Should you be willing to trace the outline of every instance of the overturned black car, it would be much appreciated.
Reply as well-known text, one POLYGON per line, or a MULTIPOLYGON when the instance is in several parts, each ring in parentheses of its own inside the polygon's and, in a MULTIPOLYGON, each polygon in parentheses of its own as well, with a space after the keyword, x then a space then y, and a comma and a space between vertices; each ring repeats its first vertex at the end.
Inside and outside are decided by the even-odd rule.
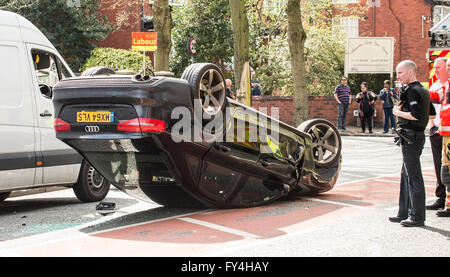
POLYGON ((337 180, 340 169, 342 144, 339 133, 334 125, 323 119, 308 120, 296 128, 283 123, 271 116, 246 106, 226 97, 224 77, 220 69, 212 63, 198 63, 187 67, 181 78, 158 76, 97 75, 95 69, 85 76, 63 80, 53 88, 53 101, 55 109, 55 128, 58 138, 74 148, 117 188, 139 199, 150 200, 166 206, 177 207, 203 207, 224 208, 249 207, 264 204, 286 196, 295 195, 317 194, 332 189, 337 180))

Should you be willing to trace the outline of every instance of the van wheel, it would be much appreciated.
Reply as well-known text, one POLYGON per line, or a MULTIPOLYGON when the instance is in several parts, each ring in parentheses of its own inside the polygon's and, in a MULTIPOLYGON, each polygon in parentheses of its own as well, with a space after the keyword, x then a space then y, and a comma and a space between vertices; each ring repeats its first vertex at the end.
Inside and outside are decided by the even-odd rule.
POLYGON ((87 202, 96 202, 100 201, 104 199, 108 193, 110 188, 110 183, 96 170, 87 162, 85 160, 82 164, 82 168, 80 173, 79 178, 77 183, 73 185, 73 190, 75 194, 80 201, 87 202))
POLYGON ((81 75, 82 76, 89 76, 102 75, 106 75, 115 74, 115 72, 113 69, 106 67, 102 66, 98 66, 96 67, 92 67, 85 70, 81 75))
POLYGON ((0 193, 0 202, 1 202, 8 198, 11 192, 4 192, 0 193))

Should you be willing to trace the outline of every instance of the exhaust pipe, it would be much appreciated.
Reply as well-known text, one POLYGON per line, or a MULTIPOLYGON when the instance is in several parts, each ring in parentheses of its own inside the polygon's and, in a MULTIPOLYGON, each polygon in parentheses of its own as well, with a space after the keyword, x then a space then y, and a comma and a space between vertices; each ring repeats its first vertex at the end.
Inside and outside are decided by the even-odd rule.
POLYGON ((137 74, 136 76, 135 74, 135 79, 138 81, 148 81, 150 78, 150 76, 148 75, 143 76, 139 74, 137 74))

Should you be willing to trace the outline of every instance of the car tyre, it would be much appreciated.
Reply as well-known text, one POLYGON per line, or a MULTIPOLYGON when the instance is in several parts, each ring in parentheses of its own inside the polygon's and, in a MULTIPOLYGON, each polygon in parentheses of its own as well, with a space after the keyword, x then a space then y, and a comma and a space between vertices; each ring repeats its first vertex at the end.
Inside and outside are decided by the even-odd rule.
POLYGON ((341 138, 337 129, 332 123, 327 120, 323 119, 311 119, 301 124, 296 128, 302 131, 311 135, 312 139, 312 148, 314 159, 316 166, 321 167, 327 167, 334 164, 339 160, 341 155, 342 143, 341 138))
POLYGON ((214 64, 208 63, 199 63, 190 65, 186 68, 181 77, 183 79, 187 80, 191 87, 191 94, 194 104, 197 100, 201 105, 203 114, 207 114, 206 118, 213 119, 220 113, 222 113, 227 104, 225 80, 224 76, 220 68, 214 64))
POLYGON ((8 198, 11 192, 4 192, 0 193, 0 202, 1 202, 8 198))
POLYGON ((82 164, 82 166, 79 177, 78 182, 73 185, 73 190, 78 199, 83 202, 96 202, 100 201, 104 199, 108 193, 110 188, 110 183, 96 170, 87 162, 85 160, 82 164))
POLYGON ((96 67, 92 67, 85 70, 81 75, 82 76, 87 76, 104 75, 108 75, 115 74, 115 72, 113 69, 106 67, 102 66, 98 66, 96 67))

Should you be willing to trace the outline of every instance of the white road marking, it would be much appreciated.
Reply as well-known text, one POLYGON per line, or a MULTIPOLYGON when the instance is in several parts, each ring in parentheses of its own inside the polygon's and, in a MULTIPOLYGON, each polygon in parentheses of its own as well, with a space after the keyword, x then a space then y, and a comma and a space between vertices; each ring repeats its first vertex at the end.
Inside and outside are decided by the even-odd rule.
POLYGON ((220 231, 225 232, 244 237, 249 238, 254 238, 256 239, 261 237, 258 235, 239 230, 208 222, 187 217, 181 217, 183 218, 178 218, 176 219, 191 223, 196 224, 220 231))
POLYGON ((327 200, 320 199, 316 198, 306 197, 302 197, 302 199, 306 199, 307 200, 321 202, 329 204, 344 206, 353 207, 363 209, 373 209, 370 207, 368 207, 357 205, 345 203, 339 201, 327 200))
POLYGON ((17 255, 13 252, 36 247, 43 246, 70 240, 86 237, 97 234, 107 232, 114 231, 131 227, 148 224, 156 222, 174 219, 181 217, 184 217, 204 212, 212 211, 212 209, 208 210, 204 210, 182 214, 173 216, 129 225, 112 228, 95 232, 89 233, 81 233, 79 230, 86 228, 86 227, 101 223, 105 221, 113 219, 113 217, 106 217, 103 219, 77 226, 77 227, 60 230, 48 233, 31 236, 2 242, 2 247, 9 243, 17 243, 23 240, 23 243, 19 243, 24 246, 17 247, 13 247, 10 249, 0 250, 0 256, 10 256, 17 255), (38 241, 40 242, 28 244, 27 241, 38 241), (61 233, 63 236, 61 239, 61 233))

